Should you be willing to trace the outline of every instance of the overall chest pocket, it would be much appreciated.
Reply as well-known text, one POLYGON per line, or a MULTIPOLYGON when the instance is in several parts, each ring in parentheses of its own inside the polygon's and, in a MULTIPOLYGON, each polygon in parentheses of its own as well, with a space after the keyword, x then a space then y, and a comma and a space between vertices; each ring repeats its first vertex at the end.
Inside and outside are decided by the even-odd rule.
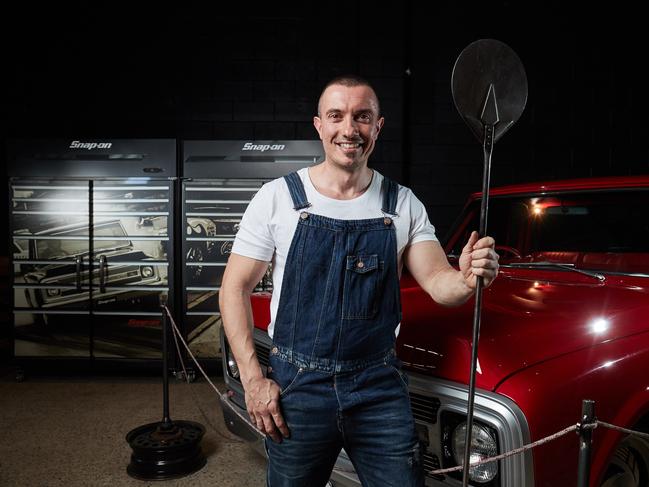
POLYGON ((342 314, 342 319, 371 319, 376 316, 379 306, 380 283, 383 266, 383 262, 378 260, 378 254, 359 254, 346 257, 346 264, 343 295, 342 314))

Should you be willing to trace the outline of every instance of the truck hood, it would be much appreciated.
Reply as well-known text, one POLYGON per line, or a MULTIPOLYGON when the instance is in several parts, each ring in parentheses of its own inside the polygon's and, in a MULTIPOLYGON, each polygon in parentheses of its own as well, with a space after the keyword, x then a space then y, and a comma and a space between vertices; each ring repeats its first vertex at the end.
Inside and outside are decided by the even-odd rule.
MULTIPOLYGON (((499 277, 492 286, 484 291, 476 381, 477 387, 494 391, 502 381, 519 370, 606 341, 646 331, 649 326, 645 318, 649 315, 649 278, 607 274, 605 283, 577 272, 533 269, 517 269, 501 267, 499 277)), ((405 277, 401 283, 401 289, 403 315, 398 341, 398 353, 406 369, 462 383, 468 383, 470 365, 474 299, 457 308, 446 308, 436 304, 411 278, 405 277)))

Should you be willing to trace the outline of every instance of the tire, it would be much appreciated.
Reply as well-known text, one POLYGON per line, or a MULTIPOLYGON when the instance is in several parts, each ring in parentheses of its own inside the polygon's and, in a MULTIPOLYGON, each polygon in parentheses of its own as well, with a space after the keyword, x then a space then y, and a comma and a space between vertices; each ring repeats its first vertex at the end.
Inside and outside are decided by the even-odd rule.
POLYGON ((619 444, 607 469, 601 487, 646 487, 649 483, 649 440, 633 436, 628 436, 619 444))

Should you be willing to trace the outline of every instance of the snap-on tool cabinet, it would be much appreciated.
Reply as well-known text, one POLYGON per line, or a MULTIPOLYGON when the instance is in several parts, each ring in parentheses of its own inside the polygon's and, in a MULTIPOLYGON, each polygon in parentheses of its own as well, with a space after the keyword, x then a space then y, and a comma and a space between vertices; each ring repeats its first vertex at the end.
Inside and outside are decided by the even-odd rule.
MULTIPOLYGON (((69 139, 26 139, 10 141, 8 155, 8 181, 14 357, 18 363, 72 363, 74 367, 156 362, 161 358, 161 302, 167 303, 193 353, 204 360, 218 357, 220 316, 218 306, 218 293, 224 269, 241 217, 250 199, 265 182, 324 159, 320 141, 178 141, 174 139, 69 139)), ((259 285, 270 290, 273 285, 267 277, 259 285)))
MULTIPOLYGON (((250 200, 264 183, 304 167, 323 161, 324 156, 321 141, 294 141, 187 141, 183 143, 182 158, 183 167, 181 215, 184 230, 182 237, 182 300, 180 304, 192 351, 199 357, 215 357, 218 349, 220 318, 218 303, 218 294, 224 270, 240 220, 250 200)), ((259 286, 268 290, 273 289, 268 273, 259 286)))
POLYGON ((14 354, 17 359, 67 358, 82 361, 101 359, 156 359, 161 357, 160 301, 174 294, 174 270, 170 260, 174 250, 173 215, 173 189, 176 178, 176 141, 167 139, 113 140, 68 140, 18 140, 11 143, 8 157, 10 225, 13 284, 14 354))

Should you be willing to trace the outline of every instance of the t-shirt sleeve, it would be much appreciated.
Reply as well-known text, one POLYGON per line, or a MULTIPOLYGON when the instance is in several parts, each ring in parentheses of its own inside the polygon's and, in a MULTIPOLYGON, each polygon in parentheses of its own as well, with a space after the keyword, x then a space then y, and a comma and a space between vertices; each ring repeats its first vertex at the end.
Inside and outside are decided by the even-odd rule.
POLYGON ((430 240, 434 241, 438 240, 435 233, 435 229, 429 220, 426 209, 422 202, 409 190, 410 204, 410 229, 409 231, 408 246, 418 242, 430 240))
POLYGON ((270 229, 271 213, 273 206, 273 193, 270 188, 269 184, 265 184, 253 197, 245 211, 240 223, 239 230, 237 231, 231 252, 240 255, 263 261, 271 262, 275 248, 274 238, 270 229))

